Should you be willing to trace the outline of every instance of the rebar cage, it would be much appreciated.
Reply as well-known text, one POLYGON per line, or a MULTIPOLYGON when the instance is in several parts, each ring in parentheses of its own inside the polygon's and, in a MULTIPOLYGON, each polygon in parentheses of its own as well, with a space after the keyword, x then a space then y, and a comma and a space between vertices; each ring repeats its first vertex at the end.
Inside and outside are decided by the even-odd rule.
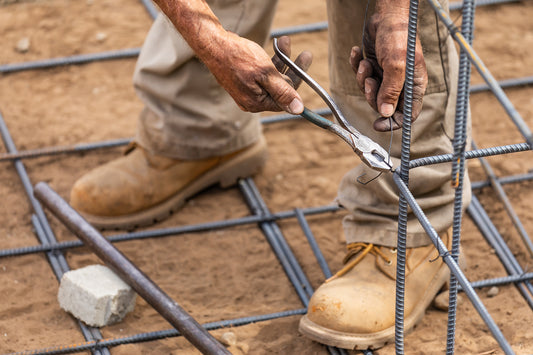
MULTIPOLYGON (((427 0, 460 47, 460 71, 456 110, 456 123, 453 154, 410 160, 409 155, 414 48, 417 24, 418 1, 411 0, 405 95, 405 121, 402 133, 402 165, 394 174, 394 180, 401 192, 398 240, 398 253, 395 351, 400 354, 404 353, 403 309, 405 270, 405 245, 407 208, 412 209, 451 272, 446 354, 453 354, 455 345, 455 328, 457 292, 464 291, 469 299, 504 352, 511 355, 514 351, 473 289, 513 283, 529 306, 533 309, 533 287, 530 282, 533 273, 526 273, 478 200, 474 195, 467 212, 497 255, 509 276, 469 282, 458 265, 459 244, 462 218, 462 184, 466 159, 479 159, 488 177, 487 181, 472 183, 473 190, 491 186, 494 190, 521 237, 529 253, 533 256, 533 244, 501 186, 533 179, 532 173, 497 178, 485 157, 495 155, 532 150, 532 133, 501 88, 532 84, 533 76, 496 82, 472 47, 475 6, 511 2, 512 0, 473 1, 466 0, 462 3, 452 3, 449 9, 462 9, 462 23, 460 31, 437 0, 427 0), (452 161, 453 175, 458 177, 455 204, 452 250, 447 250, 408 189, 409 170, 421 166, 452 161), (465 151, 466 119, 470 92, 492 91, 524 138, 524 143, 465 151), (487 84, 470 87, 470 64, 478 70, 487 84)), ((213 222, 113 235, 107 238, 112 243, 188 233, 209 231, 249 224, 257 224, 266 238, 292 284, 304 308, 262 315, 208 323, 201 325, 207 330, 240 325, 303 314, 313 291, 312 286, 279 227, 278 221, 293 218, 297 220, 325 277, 330 277, 331 273, 306 218, 312 215, 337 212, 340 207, 329 205, 272 213, 264 201, 252 178, 239 180, 238 186, 251 211, 250 216, 213 222)), ((0 130, 7 153, 0 154, 0 161, 11 161, 22 183, 33 210, 31 221, 40 245, 0 250, 0 257, 12 257, 30 254, 45 253, 57 280, 70 268, 63 252, 83 245, 81 241, 58 242, 40 203, 35 199, 33 186, 22 160, 49 155, 74 153, 126 145, 131 139, 122 139, 71 146, 46 147, 34 150, 18 151, 11 137, 2 115, 0 115, 0 130)), ((86 342, 77 345, 63 344, 37 350, 20 350, 24 354, 64 354, 90 350, 94 354, 109 354, 111 348, 125 344, 161 339, 181 335, 176 329, 148 332, 112 339, 103 339, 99 330, 77 322, 86 342)), ((34 70, 99 61, 135 57, 141 52, 138 48, 21 63, 0 65, 0 72, 5 74, 25 70, 34 70)), ((327 30, 327 23, 322 22, 303 26, 297 26, 273 31, 272 36, 327 30)), ((264 117, 261 122, 266 125, 299 118, 289 115, 264 117)), ((149 0, 140 0, 154 19, 158 12, 149 0)), ((346 350, 328 347, 329 354, 345 354, 346 350)), ((327 108, 316 111, 324 116, 330 113, 327 108)))

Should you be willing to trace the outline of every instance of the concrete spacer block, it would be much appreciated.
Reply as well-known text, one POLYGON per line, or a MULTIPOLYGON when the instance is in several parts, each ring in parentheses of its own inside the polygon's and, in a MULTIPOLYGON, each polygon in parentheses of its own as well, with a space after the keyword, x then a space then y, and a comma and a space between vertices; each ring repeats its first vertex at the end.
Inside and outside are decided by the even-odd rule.
POLYGON ((60 305, 63 309, 90 326, 99 327, 115 323, 123 319, 126 314, 133 310, 135 305, 136 293, 110 269, 102 265, 91 265, 80 269, 71 271, 64 274, 61 280, 58 295, 58 300, 60 305))

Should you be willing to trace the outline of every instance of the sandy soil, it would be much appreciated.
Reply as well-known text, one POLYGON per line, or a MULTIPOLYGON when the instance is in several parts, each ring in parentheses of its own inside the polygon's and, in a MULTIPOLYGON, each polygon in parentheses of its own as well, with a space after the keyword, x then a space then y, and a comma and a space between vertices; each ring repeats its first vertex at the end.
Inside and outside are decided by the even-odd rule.
MULTIPOLYGON (((301 304, 257 225, 210 232, 120 243, 116 246, 123 252, 201 323, 300 308, 301 304)), ((137 114, 143 106, 133 93, 131 80, 135 59, 127 59, 0 76, 0 107, 19 150, 133 136, 137 114)), ((94 0, 88 1, 48 0, 17 3, 0 7, 0 32, 2 36, 1 64, 140 46, 152 20, 139 2, 120 0, 94 0), (24 37, 30 38, 30 51, 21 54, 15 50, 18 41, 24 37)), ((264 127, 271 159, 255 180, 270 209, 276 211, 328 204, 334 199, 341 176, 358 161, 346 145, 334 137, 304 122, 287 122, 264 127)), ((58 284, 43 254, 0 259, 0 352, 4 353, 81 342, 83 338, 73 318, 60 309, 56 300, 58 284)), ((524 2, 480 9, 476 13, 475 48, 498 79, 531 76, 533 63, 533 4, 524 2)), ((230 329, 248 349, 248 354, 326 354, 325 348, 302 337, 297 332, 298 316, 230 329)), ((38 244, 30 222, 31 209, 15 171, 9 163, 4 163, 0 173, 0 249, 38 244)), ((533 354, 532 312, 514 286, 506 286, 494 297, 487 297, 487 290, 480 290, 479 295, 517 354, 533 354)), ((32 182, 46 181, 66 199, 74 181, 87 171, 121 154, 121 148, 69 156, 39 158, 25 162, 32 182)), ((238 190, 214 187, 192 199, 180 213, 152 228, 184 225, 247 216, 249 211, 238 190)), ((472 96, 474 140, 482 147, 522 142, 520 135, 491 94, 483 93, 472 96)), ((500 354, 499 347, 469 302, 465 300, 458 309, 456 348, 458 354, 500 354)), ((468 278, 474 280, 504 276, 505 271, 470 219, 464 221, 463 246, 469 261, 468 278)), ((447 314, 430 307, 425 318, 406 339, 406 352, 410 354, 444 353, 447 314)), ((339 269, 344 252, 340 222, 343 213, 308 218, 332 270, 339 269)), ((145 302, 139 298, 135 310, 120 323, 101 330, 105 339, 171 327, 145 302)), ((318 0, 305 1, 305 5, 288 0, 281 0, 274 24, 275 28, 325 20, 325 4, 318 0)), ((490 189, 476 192, 526 271, 531 263, 516 232, 490 189)), ((324 280, 296 220, 287 220, 279 224, 315 288, 324 280)), ((327 39, 325 33, 293 35, 294 50, 311 49, 316 57, 310 74, 327 88, 327 39)), ((151 342, 112 348, 112 354, 193 354, 198 352, 181 337, 151 342)), ((533 184, 527 182, 505 188, 527 230, 533 232, 533 212, 529 203, 533 198, 533 184)), ((498 175, 525 173, 530 169, 530 152, 489 159, 498 175)), ((533 127, 533 87, 508 90, 509 97, 529 124, 533 127)), ((100 262, 87 248, 80 248, 65 253, 73 269, 100 262)), ((325 106, 305 87, 300 90, 308 106, 317 108, 325 106)), ((59 240, 75 239, 54 218, 50 220, 59 240)), ((485 178, 479 163, 470 162, 473 181, 485 178)), ((395 353, 390 345, 375 353, 381 355, 395 353)), ((218 337, 226 330, 212 332, 218 337)), ((480 82, 479 76, 474 75, 473 82, 480 82)))

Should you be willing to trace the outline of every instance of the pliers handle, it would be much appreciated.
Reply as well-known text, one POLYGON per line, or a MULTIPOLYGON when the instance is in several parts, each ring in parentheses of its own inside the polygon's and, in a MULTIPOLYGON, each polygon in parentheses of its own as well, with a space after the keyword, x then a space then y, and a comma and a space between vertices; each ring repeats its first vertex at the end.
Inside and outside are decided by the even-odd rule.
POLYGON ((274 51, 278 56, 286 65, 312 88, 325 102, 330 109, 339 124, 334 123, 310 110, 305 107, 301 116, 320 127, 329 130, 337 135, 350 145, 354 151, 366 165, 375 170, 380 171, 392 171, 392 165, 390 157, 386 150, 378 144, 354 128, 344 117, 341 111, 326 91, 303 70, 299 67, 279 49, 277 38, 274 38, 274 51))

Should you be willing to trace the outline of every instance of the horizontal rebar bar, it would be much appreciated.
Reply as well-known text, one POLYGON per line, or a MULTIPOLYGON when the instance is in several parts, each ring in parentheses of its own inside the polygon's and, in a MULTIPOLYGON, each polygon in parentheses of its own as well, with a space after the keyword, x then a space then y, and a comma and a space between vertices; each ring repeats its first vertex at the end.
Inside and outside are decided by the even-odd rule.
MULTIPOLYGON (((492 222, 475 195, 473 195, 472 199, 467 211, 487 242, 493 249, 505 269, 510 276, 515 276, 525 274, 518 262, 492 222)), ((523 283, 517 283, 516 286, 528 304, 531 309, 533 309, 533 286, 527 281, 523 283)))
MULTIPOLYGON (((96 349, 102 346, 111 347, 127 344, 146 342, 167 338, 181 336, 181 334, 175 329, 164 330, 141 333, 133 335, 107 339, 103 339, 99 341, 90 341, 79 344, 55 346, 41 349, 29 350, 7 354, 5 355, 35 355, 39 354, 48 355, 53 355, 73 353, 96 349)), ((249 324, 298 315, 302 315, 306 313, 306 308, 291 310, 262 315, 245 317, 228 320, 206 323, 201 326, 207 330, 214 330, 227 327, 243 326, 249 324)))
POLYGON ((140 52, 140 48, 128 48, 130 49, 115 50, 96 53, 84 54, 69 56, 40 60, 17 63, 0 65, 0 72, 5 74, 29 70, 33 70, 48 69, 60 66, 79 64, 85 64, 98 61, 107 60, 113 60, 137 57, 140 52))
MULTIPOLYGON (((20 151, 16 153, 0 153, 0 161, 11 161, 17 159, 21 159, 36 158, 45 156, 85 152, 92 150, 107 148, 111 148, 128 145, 134 138, 121 138, 117 139, 90 143, 84 143, 73 145, 49 147, 20 151)), ((304 119, 301 116, 288 114, 280 114, 266 117, 260 119, 260 122, 265 125, 292 120, 304 119)), ((331 114, 331 110, 328 108, 316 109, 316 113, 326 116, 331 114)))
POLYGON ((72 145, 49 147, 16 152, 18 153, 0 153, 0 161, 11 161, 17 159, 35 158, 45 156, 50 156, 68 153, 82 152, 104 148, 110 148, 122 146, 129 144, 133 138, 123 138, 119 139, 90 143, 84 143, 72 145))
MULTIPOLYGON (((113 60, 137 57, 139 55, 141 48, 133 48, 95 53, 77 55, 48 59, 0 65, 0 73, 10 73, 28 70, 47 69, 59 66, 78 64, 85 64, 98 61, 107 60, 113 60)), ((271 38, 287 35, 320 31, 324 31, 328 29, 327 22, 319 22, 271 30, 271 38)), ((478 0, 475 6, 490 5, 519 1, 517 0, 478 0)), ((151 2, 147 0, 141 0, 152 18, 157 17, 157 11, 151 2)), ((462 6, 462 2, 450 3, 450 10, 459 10, 462 6)))
POLYGON ((450 272, 454 274, 463 290, 470 300, 472 304, 485 323, 505 354, 515 354, 500 330, 490 315, 479 297, 476 293, 448 250, 429 221, 404 182, 397 171, 393 175, 394 181, 424 229, 434 245, 439 252, 440 256, 449 268, 450 272))
MULTIPOLYGON (((486 148, 476 150, 466 151, 466 159, 470 159, 482 157, 506 154, 511 153, 522 152, 531 150, 530 146, 526 143, 520 143, 516 144, 501 146, 486 148)), ((453 154, 446 154, 440 155, 427 157, 411 160, 409 164, 409 169, 415 168, 428 165, 451 162, 453 158, 453 154)))
MULTIPOLYGON (((498 85, 502 88, 512 88, 522 86, 533 85, 533 75, 528 77, 518 78, 513 79, 509 79, 498 81, 498 85)), ((490 91, 490 87, 486 84, 478 84, 470 86, 470 93, 475 93, 487 91, 490 91)))
POLYGON ((533 273, 526 273, 519 275, 514 275, 503 277, 489 279, 472 282, 471 285, 474 288, 482 288, 496 286, 505 285, 513 283, 518 283, 526 281, 529 281, 533 279, 533 273))
POLYGON ((34 187, 34 195, 41 202, 72 232, 85 242, 84 243, 92 249, 94 253, 110 267, 148 303, 198 349, 205 354, 231 354, 202 327, 176 302, 172 299, 162 290, 132 262, 110 243, 93 227, 86 221, 55 192, 47 184, 40 182, 34 187))
MULTIPOLYGON (((528 181, 533 180, 533 172, 529 172, 529 173, 506 176, 497 178, 500 184, 505 185, 503 184, 507 184, 528 181)), ((471 185, 472 189, 478 189, 491 186, 491 182, 487 180, 488 181, 480 181, 472 182, 471 185)))
MULTIPOLYGON (((533 243, 530 237, 520 219, 512 206, 511 202, 502 186, 499 182, 492 168, 485 158, 479 158, 479 161, 487 176, 491 184, 493 190, 502 204, 506 212, 523 242, 528 252, 530 257, 533 257, 533 243)), ((475 142, 472 141, 472 146, 475 150, 477 148, 475 142)))
MULTIPOLYGON (((217 229, 228 228, 238 226, 282 219, 292 218, 296 216, 294 211, 289 210, 276 213, 266 216, 259 216, 255 215, 232 219, 182 226, 160 229, 142 231, 123 234, 119 234, 107 237, 108 241, 114 243, 127 241, 161 237, 172 236, 188 233, 197 233, 217 229)), ((0 250, 0 258, 32 254, 51 251, 66 250, 84 246, 83 242, 79 240, 71 240, 62 242, 45 245, 39 245, 0 250)), ((318 207, 304 208, 301 211, 306 215, 313 215, 338 211, 341 207, 334 205, 326 205, 318 207)))

